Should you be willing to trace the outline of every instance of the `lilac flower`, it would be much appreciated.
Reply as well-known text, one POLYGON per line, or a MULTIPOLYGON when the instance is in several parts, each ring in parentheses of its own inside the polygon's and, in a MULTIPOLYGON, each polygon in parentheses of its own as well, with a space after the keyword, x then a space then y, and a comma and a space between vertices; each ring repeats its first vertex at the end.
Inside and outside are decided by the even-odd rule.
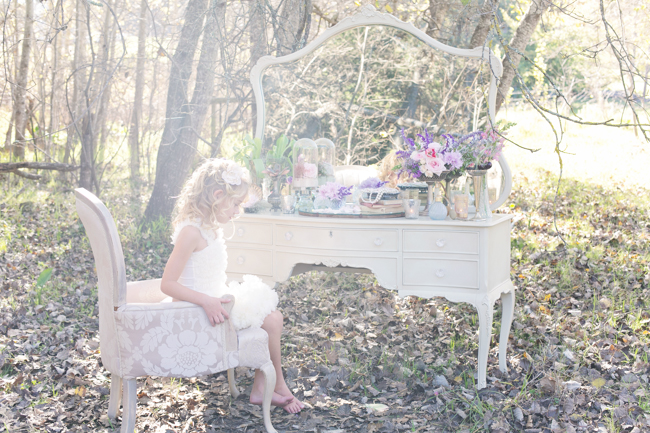
POLYGON ((462 167, 463 163, 463 158, 461 153, 456 151, 452 151, 444 154, 443 159, 444 163, 450 168, 454 169, 458 169, 462 167))
POLYGON ((359 188, 380 188, 386 184, 388 182, 382 181, 376 177, 370 177, 365 180, 359 184, 359 188))

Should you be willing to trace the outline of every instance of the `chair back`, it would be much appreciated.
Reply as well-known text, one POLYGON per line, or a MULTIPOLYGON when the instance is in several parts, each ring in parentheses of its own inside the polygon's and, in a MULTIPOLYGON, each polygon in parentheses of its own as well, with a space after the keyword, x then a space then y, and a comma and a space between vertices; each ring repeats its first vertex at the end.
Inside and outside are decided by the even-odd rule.
POLYGON ((120 374, 120 356, 114 312, 119 307, 125 303, 126 297, 126 278, 123 252, 115 224, 113 219, 105 205, 93 194, 83 188, 79 188, 75 190, 76 196, 76 208, 90 242, 95 262, 98 280, 99 325, 102 363, 107 370, 114 374, 120 374))
POLYGON ((347 187, 350 186, 357 186, 366 179, 372 177, 377 177, 378 174, 375 168, 371 167, 352 165, 346 165, 342 166, 338 166, 334 167, 335 181, 347 187))

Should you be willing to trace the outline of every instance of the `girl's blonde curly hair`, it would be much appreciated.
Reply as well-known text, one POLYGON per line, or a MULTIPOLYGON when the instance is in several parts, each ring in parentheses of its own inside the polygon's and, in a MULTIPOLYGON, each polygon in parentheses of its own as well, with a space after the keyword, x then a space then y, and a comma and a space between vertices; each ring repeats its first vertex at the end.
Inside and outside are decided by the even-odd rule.
POLYGON ((233 161, 224 159, 208 159, 196 169, 184 185, 175 206, 175 217, 173 221, 174 227, 186 220, 199 220, 206 228, 215 230, 219 224, 217 218, 222 214, 224 209, 230 209, 237 201, 242 202, 247 195, 249 186, 248 172, 233 161), (240 169, 242 174, 240 185, 232 185, 224 180, 224 173, 234 170, 240 169), (218 189, 225 192, 219 198, 215 198, 215 193, 218 189))

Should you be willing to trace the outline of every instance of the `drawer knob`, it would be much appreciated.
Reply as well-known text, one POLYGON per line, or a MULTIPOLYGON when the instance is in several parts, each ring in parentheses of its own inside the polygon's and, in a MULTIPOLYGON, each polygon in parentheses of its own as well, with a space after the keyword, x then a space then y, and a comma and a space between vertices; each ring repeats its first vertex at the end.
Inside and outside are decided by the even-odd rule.
POLYGON ((383 244, 383 239, 379 237, 378 237, 374 240, 374 244, 377 246, 379 246, 383 244))
POLYGON ((439 239, 436 241, 436 245, 439 247, 443 247, 445 244, 445 240, 443 239, 439 239))
POLYGON ((237 231, 237 235, 240 237, 242 237, 243 236, 245 231, 244 230, 243 228, 239 228, 237 231))
POLYGON ((441 269, 437 269, 435 273, 438 278, 443 278, 445 275, 444 271, 441 269))
POLYGON ((285 239, 289 241, 291 240, 293 236, 292 232, 286 232, 285 235, 285 239))
POLYGON ((237 262, 239 265, 243 265, 245 261, 245 260, 244 256, 240 256, 237 258, 237 262))

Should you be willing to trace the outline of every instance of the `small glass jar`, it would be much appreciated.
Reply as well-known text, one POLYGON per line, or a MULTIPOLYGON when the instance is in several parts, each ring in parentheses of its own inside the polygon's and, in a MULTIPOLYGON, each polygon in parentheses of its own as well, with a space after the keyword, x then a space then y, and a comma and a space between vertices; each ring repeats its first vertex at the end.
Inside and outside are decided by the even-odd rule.
POLYGON ((469 195, 461 193, 455 193, 453 196, 454 219, 459 220, 468 220, 469 204, 469 195))
POLYGON ((421 201, 418 199, 406 198, 402 200, 405 214, 405 218, 410 219, 419 219, 420 205, 421 201))
POLYGON ((326 138, 320 138, 315 141, 318 149, 318 184, 323 185, 328 182, 335 182, 334 170, 336 151, 334 143, 330 140, 326 138))
POLYGON ((281 198, 282 213, 287 214, 291 214, 295 213, 296 196, 292 195, 283 195, 281 198))
POLYGON ((307 138, 303 138, 296 141, 293 148, 293 174, 292 187, 297 190, 306 190, 318 187, 318 148, 316 144, 313 140, 307 138))
POLYGON ((305 191, 301 191, 297 197, 296 210, 306 212, 311 212, 314 210, 314 206, 313 197, 309 193, 305 191))

